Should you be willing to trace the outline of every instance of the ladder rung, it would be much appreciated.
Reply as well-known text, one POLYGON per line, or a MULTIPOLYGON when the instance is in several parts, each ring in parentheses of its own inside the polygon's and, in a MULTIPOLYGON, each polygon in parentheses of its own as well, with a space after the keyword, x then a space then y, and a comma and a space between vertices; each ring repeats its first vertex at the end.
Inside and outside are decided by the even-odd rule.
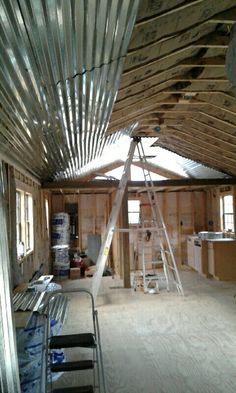
POLYGON ((167 263, 168 268, 173 269, 171 270, 175 271, 178 270, 174 267, 168 264, 167 263))
POLYGON ((91 333, 80 333, 82 334, 62 335, 56 336, 52 336, 50 339, 50 343, 49 345, 50 349, 69 348, 77 347, 94 348, 96 345, 95 338, 93 334, 91 333))
POLYGON ((53 390, 53 393, 93 393, 94 391, 93 386, 89 385, 87 386, 69 387, 61 388, 57 388, 53 390))
POLYGON ((66 372, 71 371, 82 370, 93 369, 94 367, 94 362, 91 360, 84 360, 80 361, 74 361, 59 363, 51 364, 50 367, 51 371, 54 372, 62 372, 62 371, 66 372))
POLYGON ((145 277, 146 280, 158 280, 159 279, 158 275, 150 275, 146 274, 145 277))

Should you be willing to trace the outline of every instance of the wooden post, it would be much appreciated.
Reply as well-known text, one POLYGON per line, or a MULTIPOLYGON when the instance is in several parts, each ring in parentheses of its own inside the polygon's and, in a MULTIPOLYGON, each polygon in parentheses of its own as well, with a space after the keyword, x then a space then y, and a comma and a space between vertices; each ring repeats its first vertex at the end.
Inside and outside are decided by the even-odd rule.
MULTIPOLYGON (((129 288, 131 287, 130 278, 130 261, 129 240, 129 234, 128 232, 126 233, 122 233, 121 238, 122 250, 121 255, 123 266, 123 272, 124 288, 129 288)), ((125 228, 129 228, 128 215, 128 188, 126 187, 124 194, 121 209, 122 219, 122 227, 125 228)))

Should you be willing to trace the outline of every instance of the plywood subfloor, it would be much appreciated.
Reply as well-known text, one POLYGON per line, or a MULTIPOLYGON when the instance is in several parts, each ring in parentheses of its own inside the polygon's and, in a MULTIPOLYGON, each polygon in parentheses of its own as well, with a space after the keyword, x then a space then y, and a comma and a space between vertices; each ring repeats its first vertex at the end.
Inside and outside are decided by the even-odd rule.
MULTIPOLYGON (((108 277, 103 277, 102 293, 98 298, 97 306, 99 317, 108 393, 236 393, 236 300, 234 296, 236 289, 236 283, 220 282, 206 279, 193 272, 185 271, 181 275, 186 295, 184 299, 174 292, 168 293, 163 289, 160 294, 152 295, 121 288, 121 282, 108 277)), ((86 329, 86 318, 84 312, 84 306, 74 295, 70 303, 70 310, 65 331, 71 332, 76 330, 78 325, 82 324, 86 329)), ((63 386, 75 385, 81 381, 78 373, 66 373, 56 382, 57 386, 63 386)), ((64 286, 68 288, 79 286, 85 287, 89 285, 89 279, 64 282, 64 286)))

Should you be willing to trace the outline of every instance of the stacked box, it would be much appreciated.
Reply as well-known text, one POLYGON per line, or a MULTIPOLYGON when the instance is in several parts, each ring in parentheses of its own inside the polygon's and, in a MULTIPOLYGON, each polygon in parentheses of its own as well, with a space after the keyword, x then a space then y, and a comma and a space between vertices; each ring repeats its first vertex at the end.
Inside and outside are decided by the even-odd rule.
POLYGON ((77 279, 81 277, 80 270, 81 269, 76 267, 74 268, 70 268, 70 279, 77 279))

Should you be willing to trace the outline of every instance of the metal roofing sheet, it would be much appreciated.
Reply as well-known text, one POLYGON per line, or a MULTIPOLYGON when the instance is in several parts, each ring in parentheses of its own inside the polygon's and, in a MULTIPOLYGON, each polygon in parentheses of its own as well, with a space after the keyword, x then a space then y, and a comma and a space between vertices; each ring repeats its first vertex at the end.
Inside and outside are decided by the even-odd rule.
POLYGON ((0 61, 0 80, 1 120, 0 136, 1 150, 12 158, 16 157, 21 164, 42 178, 56 178, 60 172, 66 178, 72 177, 86 164, 101 154, 106 142, 104 137, 116 95, 126 53, 136 16, 138 0, 70 0, 0 0, 1 30, 0 50, 2 55, 0 61))

